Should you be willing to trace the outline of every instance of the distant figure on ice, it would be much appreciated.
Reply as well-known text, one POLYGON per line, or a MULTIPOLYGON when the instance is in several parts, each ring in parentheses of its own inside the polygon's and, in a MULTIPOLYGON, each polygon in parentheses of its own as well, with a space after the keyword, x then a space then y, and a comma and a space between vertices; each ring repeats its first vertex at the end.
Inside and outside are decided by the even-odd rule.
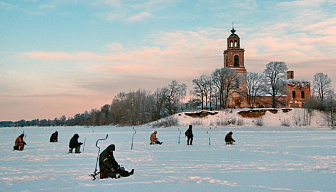
POLYGON ((120 167, 120 166, 115 159, 113 153, 114 150, 115 152, 115 145, 113 144, 111 144, 101 153, 99 157, 100 177, 102 179, 110 177, 113 178, 120 178, 120 176, 125 177, 127 177, 134 174, 134 169, 131 170, 131 172, 126 171, 123 167, 120 167))
POLYGON ((192 145, 193 139, 192 125, 189 125, 189 127, 187 131, 185 133, 186 138, 187 136, 187 145, 192 145))
POLYGON ((23 150, 25 145, 26 145, 26 143, 23 139, 24 135, 23 132, 21 135, 16 138, 15 143, 14 150, 18 150, 22 151, 23 150))
POLYGON ((227 145, 233 145, 233 141, 234 143, 235 141, 232 137, 233 132, 229 132, 225 137, 226 146, 227 145))
POLYGON ((52 134, 50 138, 50 142, 58 142, 58 131, 56 131, 53 133, 52 134))
POLYGON ((74 135, 71 139, 69 143, 69 153, 72 153, 72 150, 75 149, 75 153, 81 153, 80 150, 80 146, 84 143, 78 142, 79 135, 78 134, 74 134, 74 135))
POLYGON ((161 146, 162 142, 158 141, 158 138, 156 137, 157 133, 157 131, 155 131, 151 134, 150 138, 151 144, 150 142, 151 145, 156 144, 160 144, 161 146))

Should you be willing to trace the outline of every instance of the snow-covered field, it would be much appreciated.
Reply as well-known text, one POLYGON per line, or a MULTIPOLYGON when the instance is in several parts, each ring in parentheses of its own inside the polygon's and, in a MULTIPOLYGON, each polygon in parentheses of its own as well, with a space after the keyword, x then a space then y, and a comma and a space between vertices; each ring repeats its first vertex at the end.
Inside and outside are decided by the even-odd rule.
MULTIPOLYGON (((206 123, 194 127, 194 145, 187 147, 184 132, 188 127, 184 125, 176 127, 154 129, 149 126, 143 126, 135 127, 134 145, 131 151, 131 144, 133 133, 133 127, 46 127, 0 128, 0 191, 135 191, 139 192, 176 191, 235 191, 240 192, 249 191, 297 191, 312 192, 323 191, 327 192, 336 191, 336 132, 328 128, 315 126, 309 127, 285 127, 273 124, 267 124, 266 118, 264 126, 258 127, 247 123, 242 126, 235 126, 209 127, 206 123), (115 159, 128 170, 135 168, 135 174, 127 178, 98 180, 92 181, 89 174, 93 173, 96 163, 98 150, 95 146, 97 139, 110 135, 107 140, 98 142, 103 151, 112 142, 116 145, 115 159), (85 150, 80 154, 68 154, 68 142, 76 132, 80 135, 79 141, 83 142, 86 138, 85 150), (13 151, 14 139, 23 132, 28 136, 24 139, 28 144, 24 151, 13 151), (163 145, 149 145, 149 136, 154 130, 158 131, 158 140, 163 141, 163 145), (224 137, 229 131, 233 131, 233 137, 236 141, 236 145, 228 146, 224 145, 224 137), (56 129, 59 133, 59 143, 49 143, 49 137, 56 129), (181 129, 181 144, 178 143, 179 135, 181 129)), ((184 115, 178 117, 180 121, 188 124, 184 115)), ((284 118, 279 113, 274 119, 284 118)))

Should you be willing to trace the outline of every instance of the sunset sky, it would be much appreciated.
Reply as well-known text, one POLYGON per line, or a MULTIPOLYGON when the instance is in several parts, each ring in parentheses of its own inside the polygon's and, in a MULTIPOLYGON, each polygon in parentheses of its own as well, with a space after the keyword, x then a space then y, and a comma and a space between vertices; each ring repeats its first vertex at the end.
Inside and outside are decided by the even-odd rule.
POLYGON ((230 35, 233 21, 237 33, 241 39, 241 47, 245 49, 245 64, 247 71, 262 73, 269 61, 285 61, 289 70, 295 70, 295 79, 312 81, 315 73, 322 72, 330 76, 334 89, 336 81, 336 0, 241 0, 237 1, 221 0, 141 0, 133 1, 105 0, 0 0, 0 121, 10 120, 53 119, 63 115, 67 117, 109 104, 116 93, 142 89, 152 91, 168 85, 173 79, 186 84, 188 94, 192 88, 192 80, 204 74, 209 75, 217 68, 223 67, 223 52, 226 48, 226 38, 230 35))

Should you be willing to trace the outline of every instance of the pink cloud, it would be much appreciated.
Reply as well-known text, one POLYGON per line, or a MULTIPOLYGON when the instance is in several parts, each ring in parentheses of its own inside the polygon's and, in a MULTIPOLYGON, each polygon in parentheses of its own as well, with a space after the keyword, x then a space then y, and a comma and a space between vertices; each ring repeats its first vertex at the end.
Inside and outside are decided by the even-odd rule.
MULTIPOLYGON (((207 29, 209 30, 191 31, 180 31, 173 33, 162 33, 154 35, 155 43, 161 46, 143 47, 130 51, 128 51, 119 43, 106 44, 110 52, 103 54, 88 52, 78 52, 74 53, 56 52, 34 52, 24 53, 23 55, 32 59, 45 59, 58 60, 61 62, 69 62, 90 61, 91 65, 87 69, 89 73, 111 75, 115 77, 128 76, 149 76, 155 78, 163 78, 162 73, 167 78, 184 80, 189 77, 189 81, 203 74, 211 74, 215 69, 223 66, 223 52, 226 48, 226 39, 230 33, 221 31, 224 34, 218 35, 218 29, 207 29), (216 39, 212 36, 217 33, 216 39)), ((318 46, 320 41, 335 41, 330 36, 318 37, 312 37, 305 33, 287 34, 285 28, 289 25, 284 23, 279 23, 261 32, 255 33, 236 32, 241 36, 241 44, 245 49, 245 64, 246 68, 255 72, 262 72, 268 62, 278 60, 285 61, 290 69, 292 64, 299 64, 303 68, 307 66, 303 62, 308 63, 326 55, 318 46)), ((314 72, 310 75, 313 76, 314 72)))

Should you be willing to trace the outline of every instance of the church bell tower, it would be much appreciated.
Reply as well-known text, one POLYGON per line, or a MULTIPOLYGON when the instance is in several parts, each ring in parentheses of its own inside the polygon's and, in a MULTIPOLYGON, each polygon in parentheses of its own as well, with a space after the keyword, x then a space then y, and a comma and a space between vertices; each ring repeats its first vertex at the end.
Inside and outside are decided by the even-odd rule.
POLYGON ((237 73, 237 78, 235 83, 235 87, 236 87, 232 94, 230 94, 228 103, 227 107, 230 108, 242 108, 250 106, 247 102, 246 97, 247 93, 246 78, 246 69, 244 63, 244 54, 245 50, 240 47, 240 37, 236 34, 235 33, 236 31, 233 26, 229 37, 227 39, 227 48, 224 52, 224 68, 236 71, 237 73))
POLYGON ((224 68, 230 68, 235 70, 239 73, 246 73, 246 69, 244 65, 244 52, 245 50, 240 47, 240 39, 238 35, 234 33, 237 31, 232 27, 231 34, 227 39, 227 50, 224 51, 224 68))

